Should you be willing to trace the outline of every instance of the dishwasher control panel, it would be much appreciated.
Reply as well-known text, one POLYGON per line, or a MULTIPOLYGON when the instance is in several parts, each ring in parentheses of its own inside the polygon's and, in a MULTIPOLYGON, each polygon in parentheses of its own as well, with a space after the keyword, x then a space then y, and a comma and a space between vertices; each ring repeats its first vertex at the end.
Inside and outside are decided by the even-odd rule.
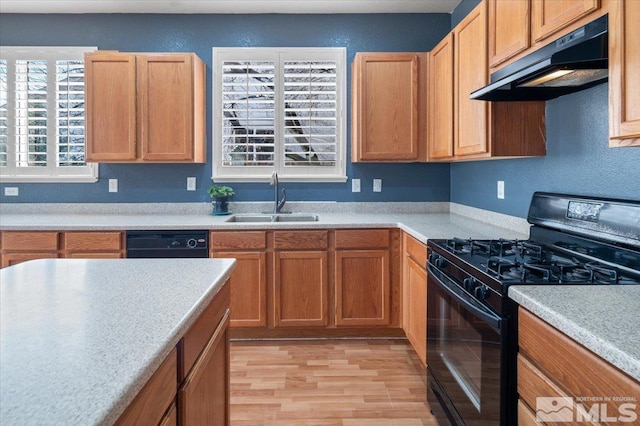
POLYGON ((208 231, 176 231, 136 230, 136 231, 126 231, 126 244, 127 258, 192 258, 199 257, 208 258, 209 236, 208 231))

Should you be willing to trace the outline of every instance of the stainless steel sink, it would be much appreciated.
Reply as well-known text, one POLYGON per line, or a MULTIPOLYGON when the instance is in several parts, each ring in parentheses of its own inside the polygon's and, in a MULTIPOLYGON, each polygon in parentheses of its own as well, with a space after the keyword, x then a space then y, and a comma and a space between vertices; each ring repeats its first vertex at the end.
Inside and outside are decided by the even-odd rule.
POLYGON ((274 222, 315 222, 319 220, 319 216, 314 214, 279 214, 274 216, 274 222))
POLYGON ((273 215, 253 214, 235 214, 228 218, 225 222, 250 222, 248 223, 257 222, 273 222, 273 215))
POLYGON ((233 215, 226 220, 226 222, 249 223, 281 222, 315 222, 319 220, 319 216, 314 214, 297 214, 237 214, 233 215))

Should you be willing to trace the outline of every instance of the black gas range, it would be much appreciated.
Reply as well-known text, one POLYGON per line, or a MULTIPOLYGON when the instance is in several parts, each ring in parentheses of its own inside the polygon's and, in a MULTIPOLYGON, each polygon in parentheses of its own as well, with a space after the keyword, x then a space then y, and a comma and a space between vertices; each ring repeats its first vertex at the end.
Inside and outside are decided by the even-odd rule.
POLYGON ((531 225, 529 238, 525 240, 487 239, 480 240, 459 238, 428 241, 427 332, 428 397, 432 410, 441 424, 472 425, 516 425, 516 380, 517 324, 516 305, 507 297, 510 285, 640 285, 640 201, 610 199, 538 192, 533 195, 528 216, 531 225))

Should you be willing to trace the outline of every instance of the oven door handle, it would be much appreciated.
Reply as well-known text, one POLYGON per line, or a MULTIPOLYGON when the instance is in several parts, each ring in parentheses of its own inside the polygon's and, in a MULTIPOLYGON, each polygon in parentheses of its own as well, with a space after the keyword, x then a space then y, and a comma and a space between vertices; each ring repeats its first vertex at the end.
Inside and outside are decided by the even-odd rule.
POLYGON ((459 287, 455 282, 450 279, 430 263, 427 263, 427 267, 428 271, 435 281, 438 287, 479 318, 484 321, 498 333, 501 333, 501 318, 481 305, 481 304, 459 287))

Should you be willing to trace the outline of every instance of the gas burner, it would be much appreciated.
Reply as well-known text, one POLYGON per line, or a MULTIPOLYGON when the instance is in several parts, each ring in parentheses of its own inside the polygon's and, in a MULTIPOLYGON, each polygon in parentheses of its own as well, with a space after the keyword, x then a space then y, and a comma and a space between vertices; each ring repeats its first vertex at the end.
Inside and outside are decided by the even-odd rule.
POLYGON ((618 272, 615 268, 593 261, 595 262, 590 262, 584 265, 586 269, 592 272, 592 282, 604 284, 616 284, 619 280, 618 276, 618 272))

